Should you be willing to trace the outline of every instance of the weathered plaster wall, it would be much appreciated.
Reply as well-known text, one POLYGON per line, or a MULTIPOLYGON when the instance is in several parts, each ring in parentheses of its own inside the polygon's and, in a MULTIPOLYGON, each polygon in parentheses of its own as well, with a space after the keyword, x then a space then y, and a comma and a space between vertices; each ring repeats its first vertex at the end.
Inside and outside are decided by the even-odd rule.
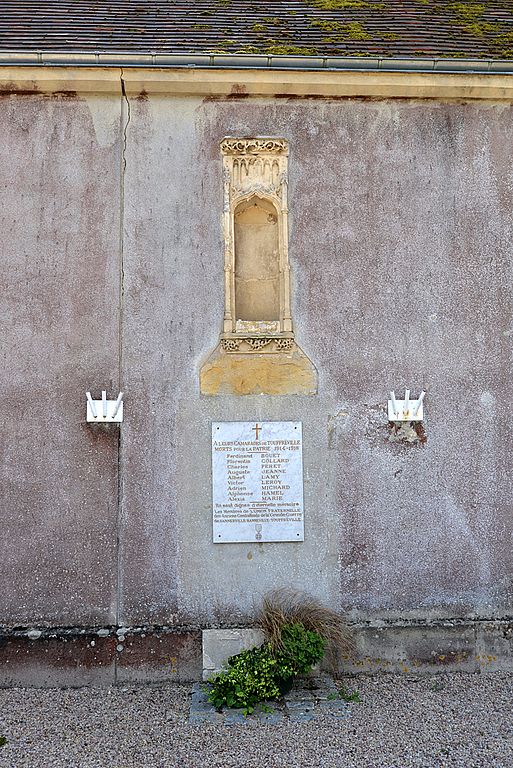
POLYGON ((1 469, 3 521, 0 606, 1 624, 234 624, 249 616, 262 593, 275 586, 296 585, 361 619, 503 616, 511 612, 512 539, 510 385, 513 285, 511 256, 513 172, 509 162, 513 109, 505 105, 396 101, 172 98, 162 95, 131 99, 129 105, 117 98, 12 97, 1 102, 0 119, 8 148, 0 169, 3 196, 1 269, 3 458, 1 469), (318 396, 200 397, 198 369, 217 344, 223 313, 221 137, 254 134, 286 137, 290 143, 290 248, 296 340, 319 370, 318 396), (304 544, 215 545, 211 543, 210 424, 211 420, 302 420, 304 437, 306 536, 304 544), (427 389, 425 445, 391 444, 384 409, 389 389, 427 389), (126 408, 119 453, 120 504, 118 513, 117 432, 94 432, 84 425, 84 390, 104 385, 125 390, 126 408), (123 293, 122 312, 118 312, 120 281, 123 293))
POLYGON ((513 172, 508 162, 512 112, 509 106, 398 101, 320 100, 170 99, 152 96, 132 101, 126 153, 124 384, 141 407, 123 427, 123 462, 127 470, 123 495, 124 597, 123 620, 237 622, 268 588, 291 583, 359 616, 502 616, 511 606, 511 430, 509 424, 512 286, 511 256, 513 172), (199 397, 197 369, 215 346, 222 321, 221 166, 218 141, 225 135, 286 136, 290 143, 290 253, 294 285, 293 308, 297 339, 319 370, 318 397, 199 397), (305 544, 211 545, 210 420, 302 419, 304 434, 306 537, 305 544), (384 409, 388 390, 427 388, 425 446, 391 444, 384 409))
POLYGON ((119 207, 119 172, 120 100, 91 98, 89 104, 69 95, 50 98, 39 96, 5 96, 0 99, 0 130, 2 150, 0 157, 0 356, 0 407, 2 427, 0 433, 0 622, 3 626, 110 623, 115 621, 117 596, 116 538, 117 513, 117 435, 105 432, 85 428, 83 397, 87 388, 118 387, 119 207))

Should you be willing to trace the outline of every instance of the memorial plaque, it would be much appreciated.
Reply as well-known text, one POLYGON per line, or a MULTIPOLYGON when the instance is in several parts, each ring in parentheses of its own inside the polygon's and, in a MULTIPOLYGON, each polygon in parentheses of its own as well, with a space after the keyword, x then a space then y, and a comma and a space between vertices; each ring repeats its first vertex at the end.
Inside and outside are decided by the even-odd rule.
POLYGON ((223 422, 212 424, 213 510, 213 543, 304 541, 302 450, 302 422, 223 422))

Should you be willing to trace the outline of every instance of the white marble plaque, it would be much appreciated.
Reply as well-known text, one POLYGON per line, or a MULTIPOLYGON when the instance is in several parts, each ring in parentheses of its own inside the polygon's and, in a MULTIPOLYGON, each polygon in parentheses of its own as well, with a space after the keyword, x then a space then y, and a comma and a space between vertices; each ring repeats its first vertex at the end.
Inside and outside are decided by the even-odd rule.
POLYGON ((222 422, 212 424, 213 512, 213 543, 304 541, 302 451, 302 422, 222 422))

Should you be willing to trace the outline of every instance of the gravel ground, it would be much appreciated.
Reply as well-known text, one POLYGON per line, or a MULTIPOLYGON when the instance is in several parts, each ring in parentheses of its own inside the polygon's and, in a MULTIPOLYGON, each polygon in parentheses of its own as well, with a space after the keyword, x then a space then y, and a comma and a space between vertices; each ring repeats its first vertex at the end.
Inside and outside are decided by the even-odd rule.
POLYGON ((187 768, 275 767, 336 768, 344 766, 401 768, 443 766, 513 768, 513 673, 492 673, 485 675, 448 674, 419 678, 390 675, 342 679, 345 689, 359 691, 361 702, 351 704, 351 716, 340 720, 323 714, 311 722, 274 725, 248 722, 243 725, 188 725, 191 685, 166 684, 158 686, 55 690, 15 689, 0 690, 0 734, 9 740, 0 750, 0 768, 79 767, 148 768, 180 766, 187 768))

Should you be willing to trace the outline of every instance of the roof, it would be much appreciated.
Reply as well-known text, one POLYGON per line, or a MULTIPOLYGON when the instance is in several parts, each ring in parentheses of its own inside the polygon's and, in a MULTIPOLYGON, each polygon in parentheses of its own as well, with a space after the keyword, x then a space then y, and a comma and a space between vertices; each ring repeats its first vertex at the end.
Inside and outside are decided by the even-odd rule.
POLYGON ((140 54, 264 54, 273 56, 386 57, 443 57, 469 59, 513 59, 513 0, 496 0, 488 2, 417 0, 267 0, 263 4, 252 0, 102 0, 2 0, 0 23, 0 51, 41 52, 124 52, 140 54))

